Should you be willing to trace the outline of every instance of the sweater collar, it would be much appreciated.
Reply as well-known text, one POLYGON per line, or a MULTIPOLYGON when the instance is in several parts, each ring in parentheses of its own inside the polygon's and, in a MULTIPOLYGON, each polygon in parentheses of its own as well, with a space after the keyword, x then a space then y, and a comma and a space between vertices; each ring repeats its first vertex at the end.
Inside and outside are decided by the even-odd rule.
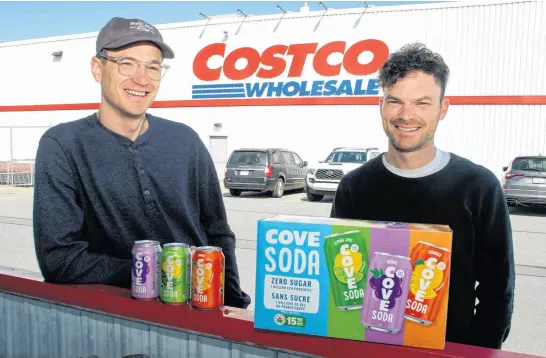
POLYGON ((143 133, 136 138, 134 142, 130 139, 104 126, 100 121, 98 116, 98 112, 94 112, 89 118, 93 126, 94 126, 108 134, 112 138, 122 145, 127 146, 138 147, 144 145, 153 135, 157 129, 158 124, 157 122, 157 118, 147 112, 146 117, 148 124, 148 129, 143 133))

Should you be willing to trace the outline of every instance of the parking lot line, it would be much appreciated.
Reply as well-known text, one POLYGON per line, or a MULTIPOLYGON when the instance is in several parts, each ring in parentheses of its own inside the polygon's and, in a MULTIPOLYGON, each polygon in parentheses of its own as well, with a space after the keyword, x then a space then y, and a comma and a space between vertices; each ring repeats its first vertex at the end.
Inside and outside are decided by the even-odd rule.
POLYGON ((284 196, 283 197, 283 201, 286 202, 292 202, 301 201, 301 199, 305 197, 305 193, 294 193, 296 194, 291 194, 284 196))
POLYGON ((294 202, 301 201, 301 198, 297 198, 299 199, 284 200, 282 200, 286 203, 290 202, 294 202))

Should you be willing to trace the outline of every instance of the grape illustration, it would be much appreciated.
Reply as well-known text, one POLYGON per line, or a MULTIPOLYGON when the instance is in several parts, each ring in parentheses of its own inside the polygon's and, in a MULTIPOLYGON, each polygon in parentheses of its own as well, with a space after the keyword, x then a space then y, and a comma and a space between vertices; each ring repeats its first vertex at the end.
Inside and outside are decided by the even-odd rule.
MULTIPOLYGON (((371 287, 374 289, 375 297, 380 300, 384 299, 382 298, 383 281, 388 278, 384 273, 382 269, 371 269, 372 277, 369 282, 371 287)), ((402 295, 402 279, 396 276, 389 279, 393 280, 394 285, 392 288, 392 292, 388 300, 389 303, 387 307, 390 309, 394 308, 396 303, 396 299, 402 295)))
MULTIPOLYGON (((149 273, 150 272, 150 268, 148 264, 143 260, 140 261, 142 264, 142 269, 141 267, 142 272, 140 277, 142 278, 141 281, 142 283, 146 283, 146 277, 149 273)), ((138 261, 139 260, 133 260, 132 270, 135 277, 137 277, 137 269, 136 264, 138 261)))

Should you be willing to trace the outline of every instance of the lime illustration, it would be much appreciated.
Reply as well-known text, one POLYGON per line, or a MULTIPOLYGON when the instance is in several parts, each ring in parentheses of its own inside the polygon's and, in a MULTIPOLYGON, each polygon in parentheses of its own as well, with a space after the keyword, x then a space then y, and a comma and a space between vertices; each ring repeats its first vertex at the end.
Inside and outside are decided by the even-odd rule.
MULTIPOLYGON (((348 279, 347 275, 345 271, 342 267, 337 267, 336 265, 333 269, 335 277, 341 282, 345 284, 347 283, 347 279, 348 279)), ((355 283, 360 281, 364 278, 364 274, 358 271, 354 272, 353 273, 354 281, 355 283)))

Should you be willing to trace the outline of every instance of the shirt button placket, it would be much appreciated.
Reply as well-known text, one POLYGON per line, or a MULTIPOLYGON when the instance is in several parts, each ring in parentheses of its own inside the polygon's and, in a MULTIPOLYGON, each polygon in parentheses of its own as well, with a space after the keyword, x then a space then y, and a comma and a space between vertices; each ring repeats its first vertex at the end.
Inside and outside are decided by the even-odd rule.
MULTIPOLYGON (((138 173, 142 176, 141 177, 139 181, 141 185, 141 186, 145 187, 148 183, 145 176, 143 176, 144 172, 141 161, 140 160, 138 156, 137 158, 138 150, 138 149, 132 147, 128 148, 133 155, 135 165, 138 169, 138 173)), ((149 189, 145 188, 144 191, 145 201, 149 204, 151 200, 150 196, 151 192, 149 189)))

